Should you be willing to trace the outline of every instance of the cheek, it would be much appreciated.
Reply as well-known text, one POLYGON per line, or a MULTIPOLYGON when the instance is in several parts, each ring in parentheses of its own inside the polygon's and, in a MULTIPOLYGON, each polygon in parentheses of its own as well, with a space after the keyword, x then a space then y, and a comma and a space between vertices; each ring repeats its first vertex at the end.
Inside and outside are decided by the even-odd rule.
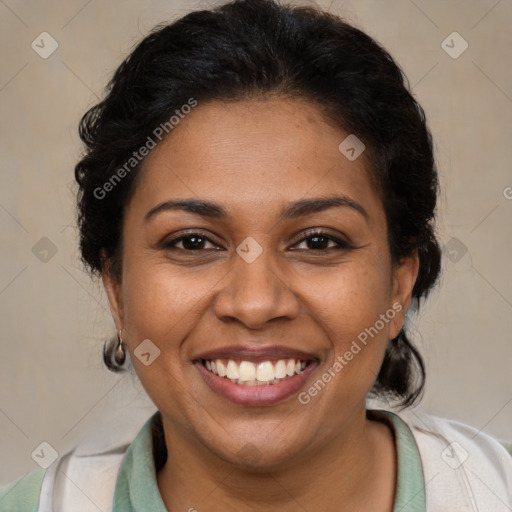
POLYGON ((339 272, 334 272, 326 278, 324 284, 316 293, 324 305, 325 314, 329 318, 328 323, 336 327, 336 332, 344 338, 357 336, 361 330, 374 324, 381 314, 385 312, 389 305, 390 287, 388 274, 382 271, 375 265, 363 261, 345 270, 341 268, 339 272))
POLYGON ((200 276, 198 272, 192 279, 186 271, 173 269, 170 265, 161 264, 153 265, 146 264, 138 267, 133 267, 124 284, 125 321, 135 337, 152 338, 165 345, 166 349, 177 350, 191 323, 197 321, 204 298, 214 281, 207 278, 207 274, 200 276))
POLYGON ((396 312, 389 305, 390 289, 389 275, 385 266, 368 261, 353 265, 348 269, 334 273, 320 285, 316 284, 312 294, 318 297, 317 303, 318 321, 330 340, 332 347, 332 365, 337 362, 336 370, 346 376, 343 380, 346 386, 371 386, 378 373, 396 312))
POLYGON ((132 357, 134 367, 142 383, 152 398, 156 398, 163 388, 183 389, 187 380, 187 371, 190 367, 189 345, 186 341, 204 318, 208 309, 212 291, 218 284, 225 272, 208 266, 184 268, 172 265, 161 256, 145 255, 143 250, 133 251, 125 253, 126 274, 123 278, 123 294, 125 331, 130 352, 136 356, 141 351, 137 348, 143 340, 149 339, 157 348, 158 357, 150 366, 146 366, 136 357, 132 357), (149 391, 148 387, 154 387, 153 393, 149 391))
POLYGON ((183 342, 201 316, 201 301, 213 285, 208 279, 193 279, 185 272, 174 269, 169 265, 147 261, 142 264, 142 257, 136 261, 129 256, 125 258, 127 273, 123 281, 125 331, 134 369, 141 383, 148 395, 159 409, 170 413, 174 416, 180 411, 179 418, 191 406, 183 399, 191 393, 190 385, 186 376, 190 363, 185 354, 183 342), (149 353, 149 358, 139 357, 142 353, 149 353))

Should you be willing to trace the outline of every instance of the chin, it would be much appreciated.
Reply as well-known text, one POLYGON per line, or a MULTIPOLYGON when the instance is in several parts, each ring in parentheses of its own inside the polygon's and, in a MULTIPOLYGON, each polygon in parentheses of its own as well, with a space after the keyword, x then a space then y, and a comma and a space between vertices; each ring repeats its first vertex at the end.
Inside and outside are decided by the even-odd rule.
POLYGON ((238 447, 234 449, 234 439, 230 438, 224 441, 225 445, 219 444, 210 448, 212 452, 227 463, 244 471, 256 473, 268 473, 266 472, 282 469, 303 452, 300 446, 294 446, 289 440, 286 444, 280 441, 269 444, 269 438, 262 436, 260 440, 253 437, 251 441, 244 442, 242 439, 237 443, 238 447), (221 450, 224 446, 225 450, 221 450))

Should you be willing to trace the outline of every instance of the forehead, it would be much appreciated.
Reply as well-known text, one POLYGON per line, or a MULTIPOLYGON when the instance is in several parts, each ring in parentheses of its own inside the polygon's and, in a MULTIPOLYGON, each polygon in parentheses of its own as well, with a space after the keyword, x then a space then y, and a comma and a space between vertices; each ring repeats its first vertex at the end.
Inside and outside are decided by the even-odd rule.
POLYGON ((222 202, 229 211, 241 213, 280 211, 285 203, 312 196, 323 196, 338 193, 366 204, 365 208, 375 215, 382 214, 380 202, 371 184, 368 161, 364 152, 351 162, 338 147, 350 134, 326 120, 315 105, 301 100, 272 99, 263 101, 211 102, 197 105, 146 158, 133 199, 134 207, 147 210, 159 203, 171 198, 198 197, 222 202))

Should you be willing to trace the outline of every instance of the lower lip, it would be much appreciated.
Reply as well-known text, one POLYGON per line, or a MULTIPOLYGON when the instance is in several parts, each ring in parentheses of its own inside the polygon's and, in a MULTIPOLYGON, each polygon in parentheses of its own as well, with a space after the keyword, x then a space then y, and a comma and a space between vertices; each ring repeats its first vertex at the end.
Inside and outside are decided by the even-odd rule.
POLYGON ((302 372, 279 383, 269 385, 247 386, 234 383, 224 377, 220 377, 210 371, 198 360, 195 365, 205 381, 214 392, 223 397, 233 402, 241 405, 258 406, 272 405, 287 399, 295 394, 299 391, 310 374, 314 371, 317 366, 316 361, 311 361, 302 372))

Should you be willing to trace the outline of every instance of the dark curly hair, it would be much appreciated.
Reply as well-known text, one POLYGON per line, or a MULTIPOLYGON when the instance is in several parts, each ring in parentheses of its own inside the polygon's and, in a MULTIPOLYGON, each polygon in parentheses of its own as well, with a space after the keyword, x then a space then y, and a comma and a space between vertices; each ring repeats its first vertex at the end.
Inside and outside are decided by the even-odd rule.
MULTIPOLYGON (((387 218, 390 252, 393 263, 417 251, 419 258, 419 273, 413 289, 413 311, 417 309, 437 280, 440 270, 441 253, 434 229, 438 184, 432 141, 423 110, 413 97, 406 77, 387 51, 368 35, 338 17, 315 8, 286 5, 274 0, 237 0, 210 10, 194 11, 172 23, 158 26, 140 42, 115 72, 107 87, 104 99, 85 113, 78 129, 87 152, 74 168, 79 187, 77 210, 82 260, 92 275, 99 275, 106 264, 120 280, 122 260, 122 230, 124 209, 135 189, 142 160, 115 182, 115 174, 146 142, 157 126, 165 123, 193 98, 198 102, 213 100, 232 101, 273 96, 302 99, 314 103, 325 117, 364 141, 371 166, 371 176, 379 192, 387 218), (112 183, 107 200, 102 197, 106 182, 112 183)), ((403 407, 413 404, 422 394, 425 383, 425 369, 421 356, 408 338, 404 327, 397 338, 389 341, 383 363, 372 391, 378 395, 399 398, 403 407)), ((110 369, 118 370, 112 359, 114 343, 104 345, 104 361, 110 369)))

